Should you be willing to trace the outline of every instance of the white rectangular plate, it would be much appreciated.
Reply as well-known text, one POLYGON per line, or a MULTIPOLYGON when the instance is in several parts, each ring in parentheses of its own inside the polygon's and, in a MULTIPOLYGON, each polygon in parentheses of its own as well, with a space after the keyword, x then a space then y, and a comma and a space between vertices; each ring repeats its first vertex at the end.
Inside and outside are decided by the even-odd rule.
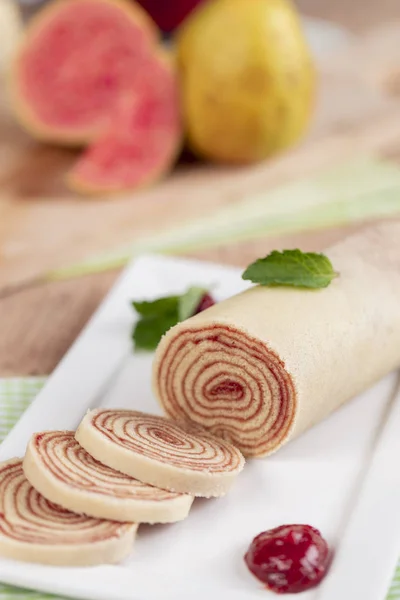
MULTIPOLYGON (((277 596, 266 591, 248 572, 242 559, 251 539, 263 530, 285 523, 307 523, 319 528, 337 551, 333 566, 323 585, 302 595, 303 600, 328 600, 342 598, 380 600, 384 598, 400 549, 400 478, 396 464, 400 451, 399 437, 400 415, 396 393, 398 375, 392 374, 307 433, 268 459, 249 461, 234 488, 225 498, 195 501, 189 518, 182 523, 165 526, 141 526, 131 558, 124 565, 89 568, 56 568, 0 560, 0 582, 81 598, 105 600, 204 600, 207 596, 224 600, 266 600, 277 596), (362 579, 368 580, 365 593, 362 579), (380 433, 386 421, 385 434, 380 433)), ((161 413, 151 393, 150 378, 152 355, 132 354, 130 335, 135 316, 130 306, 131 299, 147 299, 183 291, 190 284, 213 285, 216 299, 222 299, 246 288, 238 270, 198 262, 148 256, 136 260, 126 271, 26 413, 0 447, 0 460, 23 455, 29 437, 35 431, 56 428, 75 428, 89 407, 126 407, 161 413)))

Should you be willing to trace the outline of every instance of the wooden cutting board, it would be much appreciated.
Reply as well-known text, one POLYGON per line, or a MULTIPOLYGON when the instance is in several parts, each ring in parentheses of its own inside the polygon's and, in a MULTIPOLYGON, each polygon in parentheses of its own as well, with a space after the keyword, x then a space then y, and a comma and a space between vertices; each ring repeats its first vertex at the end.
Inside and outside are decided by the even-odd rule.
MULTIPOLYGON (((167 228, 211 212, 215 207, 228 205, 250 195, 365 153, 397 160, 400 154, 400 23, 393 23, 358 37, 339 54, 320 63, 320 88, 314 123, 308 136, 297 148, 265 164, 238 170, 198 164, 183 164, 165 181, 152 189, 131 196, 88 200, 73 195, 63 186, 63 176, 75 157, 72 152, 37 144, 22 132, 14 122, 3 97, 0 110, 0 291, 24 283, 50 269, 67 265, 93 254, 121 247, 148 233, 167 228)), ((68 282, 50 284, 12 295, 0 301, 0 375, 49 372, 55 365, 113 281, 115 272, 68 282)), ((229 245, 195 254, 201 257, 242 265, 271 248, 305 244, 310 249, 321 248, 344 234, 341 229, 305 236, 254 241, 250 243, 229 245)))

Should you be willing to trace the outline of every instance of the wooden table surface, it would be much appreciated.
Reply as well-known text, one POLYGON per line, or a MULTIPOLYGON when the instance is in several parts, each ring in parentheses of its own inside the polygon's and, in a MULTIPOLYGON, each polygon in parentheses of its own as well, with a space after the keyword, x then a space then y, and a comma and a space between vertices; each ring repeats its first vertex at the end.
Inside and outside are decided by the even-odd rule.
MULTIPOLYGON (((166 226, 171 225, 178 213, 182 219, 196 216, 212 207, 227 204, 233 192, 257 191, 328 165, 341 157, 352 156, 368 148, 374 154, 398 159, 400 153, 400 86, 392 85, 400 71, 399 25, 389 24, 394 17, 400 17, 399 0, 388 0, 359 2, 320 0, 298 0, 297 4, 309 15, 333 19, 368 39, 368 49, 355 47, 349 56, 337 56, 322 75, 323 98, 313 131, 303 145, 265 167, 257 167, 239 178, 230 171, 215 169, 203 174, 202 166, 178 173, 165 187, 151 191, 135 204, 124 199, 96 206, 93 202, 68 197, 59 182, 61 171, 72 158, 65 152, 35 145, 6 118, 0 124, 3 140, 0 144, 0 266, 0 294, 14 284, 27 284, 0 300, 0 375, 50 374, 117 277, 117 270, 71 280, 29 286, 29 278, 53 266, 60 266, 96 251, 112 249, 116 243, 131 240, 132 235, 150 226, 156 218, 166 226), (380 26, 379 48, 383 48, 379 61, 374 33, 380 26), (161 193, 165 198, 162 205, 156 201, 161 193), (39 180, 36 176, 39 170, 45 174, 39 180), (73 216, 79 210, 79 223, 73 216), (108 229, 101 224, 109 221, 108 229)), ((227 245, 195 253, 197 257, 244 266, 251 260, 273 248, 300 246, 307 249, 321 249, 346 234, 349 227, 227 245)))

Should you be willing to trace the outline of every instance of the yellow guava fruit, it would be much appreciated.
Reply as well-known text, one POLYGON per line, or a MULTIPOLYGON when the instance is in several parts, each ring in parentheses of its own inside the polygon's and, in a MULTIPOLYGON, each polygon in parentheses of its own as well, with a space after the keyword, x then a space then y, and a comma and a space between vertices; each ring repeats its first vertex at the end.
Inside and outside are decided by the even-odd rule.
POLYGON ((232 163, 249 163, 261 160, 289 146, 300 138, 309 123, 313 108, 316 76, 311 54, 296 11, 289 0, 210 0, 196 9, 183 24, 177 34, 176 47, 182 82, 182 99, 189 147, 196 153, 210 160, 232 163))

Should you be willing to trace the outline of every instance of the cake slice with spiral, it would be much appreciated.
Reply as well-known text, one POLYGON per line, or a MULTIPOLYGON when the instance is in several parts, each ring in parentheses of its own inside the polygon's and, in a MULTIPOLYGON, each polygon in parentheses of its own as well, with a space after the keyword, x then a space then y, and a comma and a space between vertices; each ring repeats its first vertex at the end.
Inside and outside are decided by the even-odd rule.
POLYGON ((137 528, 136 524, 124 523, 78 515, 50 502, 31 486, 24 474, 21 459, 14 459, 0 464, 0 556, 21 561, 62 566, 88 566, 119 562, 126 558, 131 549, 137 528))
POLYGON ((142 523, 167 523, 183 520, 188 514, 194 498, 189 495, 176 493, 148 485, 102 464, 85 451, 75 439, 75 431, 48 431, 34 434, 29 442, 23 465, 25 474, 30 483, 47 499, 77 513, 120 521, 128 521, 142 523))
POLYGON ((87 413, 76 432, 76 439, 87 452, 100 462, 149 484, 171 491, 206 497, 225 495, 244 466, 244 459, 240 451, 228 442, 219 439, 198 427, 183 427, 163 417, 128 410, 96 409, 87 413))

